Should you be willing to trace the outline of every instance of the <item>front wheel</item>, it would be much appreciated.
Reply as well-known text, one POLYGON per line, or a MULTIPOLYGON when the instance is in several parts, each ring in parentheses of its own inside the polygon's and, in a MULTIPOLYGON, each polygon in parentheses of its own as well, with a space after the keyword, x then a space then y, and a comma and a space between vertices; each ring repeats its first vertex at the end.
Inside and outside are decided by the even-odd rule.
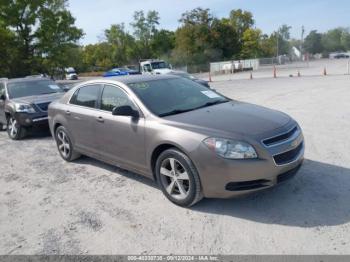
POLYGON ((55 134, 55 138, 58 150, 61 156, 65 161, 70 162, 80 157, 80 154, 74 151, 73 145, 67 131, 63 126, 59 126, 56 130, 55 134))
POLYGON ((13 116, 9 116, 7 123, 7 132, 9 136, 12 140, 19 140, 25 137, 26 133, 26 131, 25 127, 21 126, 13 116))
POLYGON ((188 156, 176 149, 169 149, 165 151, 158 157, 156 165, 156 172, 157 180, 165 196, 172 202, 180 206, 189 207, 195 204, 203 198, 202 194, 199 176, 195 167, 188 156))

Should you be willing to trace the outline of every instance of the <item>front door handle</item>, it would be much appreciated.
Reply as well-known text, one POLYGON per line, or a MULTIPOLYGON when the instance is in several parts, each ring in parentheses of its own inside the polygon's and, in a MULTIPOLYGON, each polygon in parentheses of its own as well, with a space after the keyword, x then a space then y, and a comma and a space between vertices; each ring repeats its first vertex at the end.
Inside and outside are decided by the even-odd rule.
POLYGON ((97 117, 96 120, 99 122, 103 123, 104 121, 103 117, 99 116, 101 117, 97 117))
POLYGON ((65 114, 66 112, 66 115, 71 115, 71 112, 68 110, 66 110, 65 114))

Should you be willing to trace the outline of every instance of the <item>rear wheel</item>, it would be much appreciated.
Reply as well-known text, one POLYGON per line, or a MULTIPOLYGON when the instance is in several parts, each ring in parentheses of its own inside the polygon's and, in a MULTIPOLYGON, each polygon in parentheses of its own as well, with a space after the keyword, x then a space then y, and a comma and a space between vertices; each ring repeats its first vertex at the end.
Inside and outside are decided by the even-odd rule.
POLYGON ((176 149, 168 149, 161 154, 158 159, 156 165, 156 170, 157 180, 163 192, 168 199, 179 206, 188 207, 192 206, 202 199, 202 194, 199 176, 194 165, 188 156, 176 149))
POLYGON ((81 155, 74 150, 72 143, 67 131, 66 130, 63 126, 59 126, 56 130, 55 134, 55 138, 58 150, 62 158, 66 161, 70 162, 80 157, 81 155))
POLYGON ((26 131, 25 127, 21 126, 13 116, 9 116, 8 118, 7 127, 7 132, 9 136, 12 140, 19 140, 25 137, 26 135, 26 131))

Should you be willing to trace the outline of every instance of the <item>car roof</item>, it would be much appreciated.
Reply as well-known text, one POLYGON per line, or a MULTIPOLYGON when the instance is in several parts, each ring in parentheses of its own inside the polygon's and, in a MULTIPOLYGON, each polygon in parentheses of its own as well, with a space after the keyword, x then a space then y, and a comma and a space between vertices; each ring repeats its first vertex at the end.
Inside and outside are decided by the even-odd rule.
POLYGON ((118 76, 106 78, 100 78, 92 80, 90 81, 93 82, 99 81, 103 80, 105 82, 109 82, 113 81, 120 82, 127 85, 127 84, 134 83, 159 80, 164 79, 180 78, 179 77, 174 75, 167 74, 165 75, 132 75, 118 76))

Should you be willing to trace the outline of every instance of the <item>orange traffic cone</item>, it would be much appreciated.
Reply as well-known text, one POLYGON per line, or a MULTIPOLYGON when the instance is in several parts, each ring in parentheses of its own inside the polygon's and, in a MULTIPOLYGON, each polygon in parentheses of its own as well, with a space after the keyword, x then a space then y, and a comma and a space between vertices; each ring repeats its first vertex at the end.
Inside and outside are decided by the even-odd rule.
POLYGON ((327 75, 327 71, 325 66, 324 68, 323 75, 326 76, 327 75))
POLYGON ((274 66, 273 73, 273 77, 276 78, 277 78, 276 66, 274 66))

